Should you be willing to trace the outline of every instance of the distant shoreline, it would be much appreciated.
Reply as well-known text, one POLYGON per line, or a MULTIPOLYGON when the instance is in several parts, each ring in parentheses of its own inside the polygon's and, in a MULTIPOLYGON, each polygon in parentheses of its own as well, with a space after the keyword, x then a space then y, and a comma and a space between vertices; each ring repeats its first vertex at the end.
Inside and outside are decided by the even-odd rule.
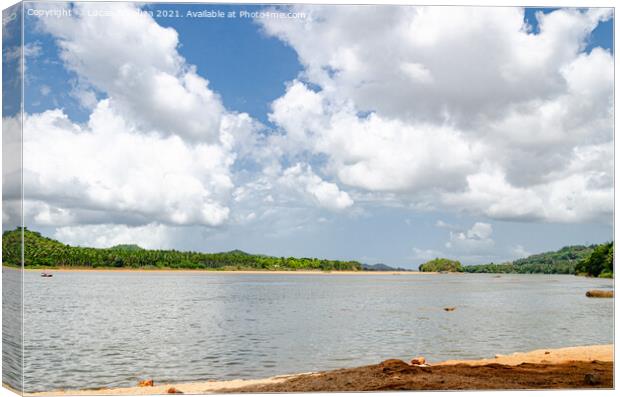
POLYGON ((79 395, 142 395, 167 394, 170 388, 189 394, 235 393, 246 392, 258 393, 291 392, 367 391, 444 390, 481 390, 540 389, 613 388, 613 345, 594 345, 551 349, 544 349, 508 355, 498 355, 494 358, 478 360, 453 360, 422 366, 414 366, 397 359, 387 360, 378 364, 328 371, 276 376, 268 378, 247 380, 243 379, 222 381, 212 380, 173 384, 161 384, 154 378, 154 386, 47 391, 23 394, 28 396, 79 395), (592 377, 592 383, 588 383, 583 375, 594 372, 597 377, 592 377))
MULTIPOLYGON (((24 268, 24 271, 29 272, 51 273, 56 272, 98 272, 121 273, 183 273, 236 274, 260 274, 305 275, 414 275, 418 276, 425 275, 455 275, 459 276, 470 275, 484 275, 484 274, 498 278, 502 276, 519 275, 545 276, 558 275, 592 278, 591 276, 559 273, 482 273, 456 272, 448 272, 394 271, 374 271, 362 270, 358 271, 346 270, 333 270, 329 271, 315 270, 229 270, 207 269, 188 269, 181 268, 177 269, 157 268, 106 268, 63 267, 59 268, 24 268)), ((5 265, 3 263, 2 268, 17 271, 22 270, 18 267, 5 265)))
MULTIPOLYGON (((397 271, 340 271, 336 270, 332 271, 310 270, 229 270, 195 269, 147 269, 139 268, 135 269, 131 268, 39 268, 25 268, 24 271, 29 272, 49 273, 60 272, 101 272, 122 273, 126 272, 131 273, 183 273, 236 274, 260 274, 305 275, 435 275, 439 272, 397 271)), ((3 269, 20 270, 20 268, 3 265, 3 269)))

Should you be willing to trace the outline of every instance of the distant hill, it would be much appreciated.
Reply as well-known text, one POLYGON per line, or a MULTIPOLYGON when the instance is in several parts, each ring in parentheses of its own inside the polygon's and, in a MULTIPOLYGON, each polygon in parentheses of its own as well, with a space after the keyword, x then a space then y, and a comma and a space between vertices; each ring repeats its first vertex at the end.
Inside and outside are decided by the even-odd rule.
MULTIPOLYGON (((249 254, 239 250, 220 253, 187 252, 174 250, 146 250, 134 244, 124 244, 105 249, 71 246, 43 236, 37 232, 24 229, 24 265, 28 268, 55 268, 59 267, 94 268, 132 268, 155 269, 190 269, 223 270, 309 270, 332 271, 344 270, 355 271, 363 270, 360 262, 310 258, 276 257, 249 254)), ((22 229, 4 232, 2 238, 3 264, 10 266, 19 266, 21 261, 21 235, 22 229)))
POLYGON ((145 249, 139 246, 140 245, 132 244, 121 244, 111 247, 110 249, 114 250, 118 250, 137 251, 143 250, 145 249))
MULTIPOLYGON (((569 274, 584 273, 589 274, 588 271, 578 270, 580 263, 587 261, 594 252, 602 252, 600 246, 611 247, 611 256, 613 259, 613 243, 607 243, 603 244, 586 246, 582 245, 567 246, 555 251, 551 251, 533 255, 520 259, 514 261, 497 264, 493 263, 478 265, 464 266, 463 271, 471 273, 522 273, 569 274)), ((608 274, 613 275, 613 263, 609 263, 600 266, 608 274)), ((604 248, 604 253, 600 254, 601 257, 607 254, 610 248, 604 248)), ((598 276, 602 271, 593 270, 593 275, 598 276)), ((582 269, 588 268, 583 264, 582 269)))
POLYGON ((376 263, 378 264, 370 265, 366 264, 362 264, 362 269, 366 271, 410 271, 409 269, 399 268, 401 267, 395 268, 382 263, 376 263))
MULTIPOLYGON (((246 255, 248 256, 252 254, 250 254, 241 250, 240 250, 237 249, 226 252, 226 253, 230 254, 239 255, 246 255)), ((259 254, 258 256, 260 256, 259 254)))

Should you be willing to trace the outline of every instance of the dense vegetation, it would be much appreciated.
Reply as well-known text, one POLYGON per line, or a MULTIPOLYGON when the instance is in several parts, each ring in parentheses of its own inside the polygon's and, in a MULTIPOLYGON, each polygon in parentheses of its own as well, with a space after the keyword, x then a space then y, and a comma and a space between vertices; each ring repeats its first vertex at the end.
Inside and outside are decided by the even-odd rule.
POLYGON ((510 262, 497 264, 493 263, 488 264, 467 266, 463 267, 463 272, 476 273, 515 273, 526 274, 533 273, 556 274, 577 274, 598 277, 613 277, 613 242, 587 246, 568 246, 556 251, 547 252, 530 256, 510 262))
POLYGON ((436 258, 425 263, 419 266, 419 270, 422 272, 463 272, 464 269, 460 262, 458 261, 442 258, 436 258))
MULTIPOLYGON (((121 245, 104 249, 70 246, 49 238, 44 237, 40 233, 24 229, 24 266, 28 268, 50 268, 65 267, 88 268, 130 268, 153 269, 201 269, 224 270, 320 270, 324 271, 341 270, 362 270, 362 265, 355 261, 342 261, 311 258, 275 257, 249 254, 238 250, 221 253, 184 252, 175 250, 147 250, 135 245, 121 245)), ((19 266, 21 254, 21 228, 16 230, 4 232, 2 240, 3 254, 3 264, 11 266, 19 266)))
POLYGON ((515 261, 498 264, 491 263, 482 265, 466 266, 463 271, 474 273, 517 273, 526 274, 533 273, 556 274, 577 274, 576 268, 579 263, 589 257, 593 252, 597 246, 596 245, 586 246, 570 246, 564 247, 559 250, 532 255, 515 261))
POLYGON ((576 274, 583 274, 594 277, 613 278, 613 260, 614 250, 613 243, 609 242, 609 243, 602 244, 595 247, 590 255, 580 261, 576 266, 576 274))

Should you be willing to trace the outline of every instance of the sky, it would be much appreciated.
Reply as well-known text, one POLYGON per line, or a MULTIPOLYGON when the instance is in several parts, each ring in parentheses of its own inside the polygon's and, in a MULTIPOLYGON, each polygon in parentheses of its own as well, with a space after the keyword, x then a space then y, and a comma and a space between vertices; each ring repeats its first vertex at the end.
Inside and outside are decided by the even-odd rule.
MULTIPOLYGON (((170 248, 214 252, 236 249, 269 255, 349 259, 414 268, 428 259, 447 256, 468 264, 506 261, 568 245, 599 243, 613 238, 613 11, 609 9, 529 9, 504 7, 282 6, 275 10, 259 6, 210 6, 209 11, 280 11, 280 17, 199 18, 186 13, 206 10, 202 5, 54 4, 26 3, 24 164, 25 226, 69 244, 102 247, 133 242, 147 248, 170 248), (72 10, 72 16, 54 17, 58 9, 72 10), (162 17, 165 10, 181 17, 162 17)), ((16 123, 5 113, 2 124, 8 129, 16 123)), ((10 224, 10 214, 3 213, 4 224, 10 224)))

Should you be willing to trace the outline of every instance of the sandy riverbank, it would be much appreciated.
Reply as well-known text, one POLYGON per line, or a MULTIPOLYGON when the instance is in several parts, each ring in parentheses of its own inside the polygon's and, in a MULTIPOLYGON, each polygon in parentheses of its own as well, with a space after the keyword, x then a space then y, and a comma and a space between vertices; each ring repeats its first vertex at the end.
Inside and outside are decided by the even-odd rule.
MULTIPOLYGON (((440 274, 436 272, 421 272, 413 271, 409 272, 403 271, 331 271, 309 270, 212 270, 190 269, 136 269, 122 268, 118 269, 110 268, 41 268, 37 269, 27 268, 26 272, 50 273, 75 272, 102 272, 161 273, 176 273, 181 272, 185 273, 234 274, 271 274, 294 275, 427 275, 440 274)), ((3 267, 3 269, 20 270, 17 268, 7 267, 3 267)))
POLYGON ((172 387, 186 394, 257 392, 377 391, 382 390, 442 390, 517 389, 578 388, 613 388, 613 345, 596 345, 543 350, 499 356, 495 358, 476 360, 451 360, 425 366, 411 366, 400 360, 388 360, 378 364, 353 368, 313 373, 278 376, 264 379, 248 380, 213 381, 178 384, 158 384, 156 379, 154 387, 134 387, 107 389, 59 391, 28 394, 35 396, 66 395, 132 395, 165 394, 172 387))

